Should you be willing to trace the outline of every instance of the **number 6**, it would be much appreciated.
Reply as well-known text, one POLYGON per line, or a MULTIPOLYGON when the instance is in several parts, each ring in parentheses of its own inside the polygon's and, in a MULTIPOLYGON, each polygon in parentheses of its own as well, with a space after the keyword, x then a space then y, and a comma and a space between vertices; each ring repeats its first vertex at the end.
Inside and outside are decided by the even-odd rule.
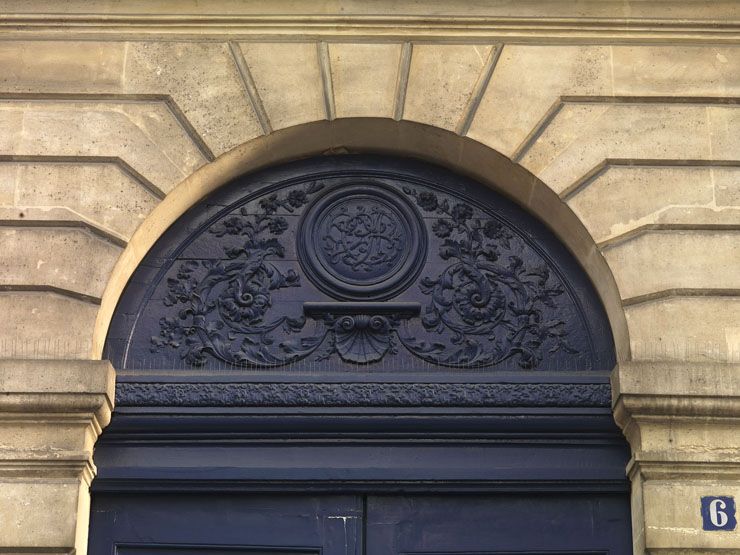
POLYGON ((726 526, 729 520, 728 514, 723 510, 727 508, 727 504, 722 499, 715 499, 710 502, 709 507, 709 515, 713 525, 719 528, 726 526))

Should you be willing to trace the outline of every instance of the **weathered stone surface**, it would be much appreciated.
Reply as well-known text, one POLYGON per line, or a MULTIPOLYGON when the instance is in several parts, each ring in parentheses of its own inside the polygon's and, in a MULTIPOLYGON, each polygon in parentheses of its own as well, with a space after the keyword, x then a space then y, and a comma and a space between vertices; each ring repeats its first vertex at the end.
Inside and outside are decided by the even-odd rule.
POLYGON ((3 532, 0 541, 0 549, 6 550, 11 549, 56 548, 64 549, 63 553, 72 553, 74 548, 77 524, 77 509, 81 489, 78 481, 73 479, 48 481, 38 479, 34 482, 0 478, 0 486, 4 494, 0 498, 0 520, 3 532))
MULTIPOLYGON (((611 108, 610 104, 598 103, 569 103, 561 106, 554 116, 552 120, 543 122, 541 127, 532 131, 541 133, 528 148, 524 149, 521 154, 520 164, 536 175, 542 173, 572 146, 582 139, 587 130, 600 122, 602 118, 611 108)), ((582 172, 575 172, 561 183, 546 182, 556 193, 560 194, 577 179, 596 166, 595 162, 582 172)), ((597 162, 601 162, 605 159, 601 157, 597 162)))
POLYGON ((48 92, 52 93, 67 92, 92 93, 112 92, 120 89, 124 72, 127 46, 125 42, 37 41, 0 41, 0 89, 4 92, 33 93, 48 92))
POLYGON ((294 125, 324 119, 326 116, 316 44, 312 42, 300 43, 241 43, 241 48, 273 130, 281 129, 294 125))
POLYGON ((611 46, 614 80, 614 95, 714 96, 737 96, 740 92, 740 48, 732 46, 728 47, 665 45, 659 46, 616 46, 611 46))
POLYGON ((710 136, 712 156, 716 159, 738 160, 740 157, 740 105, 735 105, 730 107, 716 106, 707 106, 707 116, 710 136))
POLYGON ((564 95, 606 95, 612 93, 610 46, 519 45, 507 44, 503 49, 490 82, 467 135, 510 157, 551 108, 564 95))
POLYGON ((0 205, 10 206, 14 205, 15 199, 16 181, 17 167, 5 164, 0 164, 0 205))
MULTIPOLYGON (((680 553, 684 554, 737 553, 740 548, 737 532, 704 532, 699 500, 704 496, 726 495, 740 498, 740 480, 724 479, 719 468, 715 471, 708 470, 699 476, 686 479, 648 480, 643 487, 643 493, 645 508, 645 542, 649 553, 680 553)), ((731 469, 737 464, 728 464, 731 469)))
POLYGON ((125 69, 122 81, 123 90, 132 93, 169 94, 215 154, 218 155, 261 134, 261 129, 246 94, 227 43, 197 43, 147 42, 128 44, 125 69))
POLYGON ((740 111, 733 107, 710 107, 698 105, 664 104, 566 104, 522 159, 522 164, 559 193, 564 192, 598 164, 609 158, 734 160, 737 156, 737 149, 730 146, 740 134, 735 118, 740 111), (737 131, 733 137, 731 129, 737 131))
POLYGON ((740 297, 702 296, 677 296, 625 307, 631 342, 632 357, 636 360, 666 360, 699 362, 703 361, 740 362, 740 297))
MULTIPOLYGON (((715 188, 716 204, 720 206, 727 206, 740 207, 740 166, 733 168, 714 168, 712 171, 712 176, 715 188)), ((740 216, 737 220, 740 221, 740 216)))
POLYGON ((627 299, 677 288, 700 289, 732 289, 737 287, 740 274, 740 231, 649 231, 604 249, 604 255, 615 276, 622 298, 627 299))
POLYGON ((329 52, 335 103, 336 117, 393 117, 394 103, 401 50, 401 44, 358 44, 334 43, 329 45, 329 52))
POLYGON ((23 128, 24 112, 22 108, 8 109, 7 104, 0 103, 0 127, 3 131, 0 135, 0 152, 7 153, 13 153, 14 150, 21 141, 21 137, 23 128))
POLYGON ((116 163, 30 163, 6 162, 0 164, 0 220, 68 221, 83 220, 125 239, 129 237, 159 201, 140 181, 124 171, 116 163), (3 183, 15 193, 6 199, 2 197, 3 183))
POLYGON ((3 532, 0 536, 0 552, 23 552, 86 553, 89 506, 89 486, 95 470, 92 460, 93 445, 101 430, 110 421, 114 392, 114 371, 106 361, 60 361, 0 360, 0 485, 4 494, 0 497, 0 520, 3 532))
POLYGON ((55 359, 82 359, 90 357, 92 336, 98 305, 52 293, 44 292, 0 291, 0 358, 55 359))
POLYGON ((217 155, 260 134, 259 125, 246 96, 227 44, 207 42, 130 42, 22 41, 12 43, 0 42, 0 88, 1 92, 139 95, 169 95, 209 146, 217 155))
POLYGON ((100 156, 121 158, 162 190, 169 191, 186 176, 202 165, 206 160, 164 102, 150 100, 126 103, 115 101, 86 102, 30 101, 0 101, 0 123, 4 131, 0 136, 0 153, 27 156, 58 156, 71 157, 100 156))
POLYGON ((101 297, 111 271, 116 260, 120 254, 121 248, 99 238, 84 230, 65 228, 2 227, 0 231, 0 267, 4 268, 0 281, 1 285, 24 286, 53 287, 96 298, 101 297))
POLYGON ((487 45, 429 45, 423 44, 414 46, 413 50, 403 117, 409 120, 436 126, 445 129, 454 130, 463 116, 463 112, 469 100, 492 48, 487 45))
POLYGON ((568 204, 584 223, 597 243, 613 238, 643 225, 655 223, 683 222, 692 223, 707 223, 707 215, 693 211, 684 214, 668 213, 673 206, 687 211, 686 206, 713 206, 714 190, 711 167, 676 167, 610 166, 568 200, 568 204))
POLYGON ((736 552, 740 547, 740 536, 733 533, 704 532, 700 508, 702 495, 740 495, 740 436, 737 432, 740 421, 740 364, 643 362, 620 364, 612 376, 615 417, 631 444, 633 455, 628 471, 633 481, 633 518, 636 522, 635 553, 660 553, 664 550, 671 553, 736 552))

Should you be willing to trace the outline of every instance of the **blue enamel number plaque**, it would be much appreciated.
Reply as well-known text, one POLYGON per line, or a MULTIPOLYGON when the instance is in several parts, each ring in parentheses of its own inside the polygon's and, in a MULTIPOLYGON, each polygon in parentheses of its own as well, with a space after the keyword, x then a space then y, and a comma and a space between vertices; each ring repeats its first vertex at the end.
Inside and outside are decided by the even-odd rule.
POLYGON ((703 522, 703 530, 708 531, 731 531, 735 529, 737 524, 736 515, 736 507, 734 498, 729 496, 706 496, 701 498, 701 511, 703 522))

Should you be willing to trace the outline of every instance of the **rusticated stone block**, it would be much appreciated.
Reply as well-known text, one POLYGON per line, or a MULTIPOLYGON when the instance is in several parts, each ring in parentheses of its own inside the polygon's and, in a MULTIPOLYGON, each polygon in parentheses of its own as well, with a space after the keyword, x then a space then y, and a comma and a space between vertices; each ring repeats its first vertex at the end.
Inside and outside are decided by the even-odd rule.
POLYGON ((4 553, 23 552, 86 553, 90 482, 95 472, 92 457, 93 444, 104 426, 109 422, 114 399, 114 371, 107 361, 13 360, 0 360, 0 485, 0 520, 2 527, 0 538, 0 551, 4 553))

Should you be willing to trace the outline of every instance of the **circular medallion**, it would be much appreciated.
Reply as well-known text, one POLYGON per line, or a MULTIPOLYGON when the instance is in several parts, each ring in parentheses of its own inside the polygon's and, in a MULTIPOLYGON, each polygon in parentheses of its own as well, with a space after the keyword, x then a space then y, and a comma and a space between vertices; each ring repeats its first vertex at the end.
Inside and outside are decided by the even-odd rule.
POLYGON ((308 278, 322 291, 336 298, 348 300, 378 300, 392 297, 409 286, 421 269, 426 258, 427 238, 423 222, 413 206, 404 198, 391 189, 381 184, 365 182, 333 187, 306 210, 298 232, 298 253, 300 262, 308 278))

